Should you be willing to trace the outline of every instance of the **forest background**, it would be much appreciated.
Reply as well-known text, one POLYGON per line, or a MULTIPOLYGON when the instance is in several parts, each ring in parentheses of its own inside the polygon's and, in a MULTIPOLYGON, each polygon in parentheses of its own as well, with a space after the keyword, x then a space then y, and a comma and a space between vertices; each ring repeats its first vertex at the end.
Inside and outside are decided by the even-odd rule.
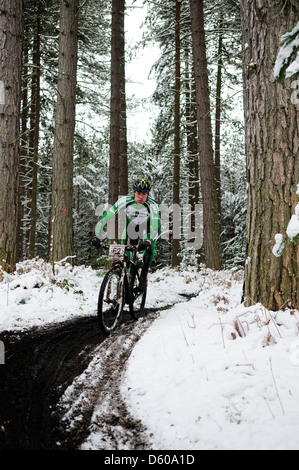
MULTIPOLYGON (((142 2, 118 0, 86 0, 79 5, 78 1, 28 0, 24 1, 24 14, 20 16, 21 2, 2 0, 4 12, 18 11, 11 16, 18 20, 15 37, 21 38, 20 95, 14 98, 20 102, 20 143, 18 159, 6 180, 16 203, 10 205, 15 236, 11 243, 4 223, 2 230, 1 258, 4 269, 20 260, 35 256, 53 260, 68 258, 77 264, 89 264, 97 268, 101 261, 90 243, 98 217, 97 207, 115 202, 119 195, 129 192, 133 181, 139 177, 150 178, 156 203, 168 206, 190 204, 193 225, 195 203, 203 206, 204 244, 202 250, 189 250, 183 234, 179 240, 172 238, 171 225, 169 240, 160 240, 155 267, 197 265, 201 262, 216 269, 245 265, 245 260, 256 259, 264 252, 261 234, 257 236, 257 245, 249 238, 254 222, 249 220, 253 213, 247 200, 246 181, 256 191, 258 178, 266 179, 258 175, 255 182, 250 181, 250 155, 258 161, 259 149, 251 153, 249 133, 253 142, 259 131, 249 120, 250 100, 246 94, 246 82, 261 76, 262 62, 256 65, 252 57, 268 51, 272 62, 264 69, 272 76, 281 35, 296 25, 297 1, 271 2, 240 1, 232 0, 203 2, 198 0, 146 0, 142 2), (153 47, 160 52, 150 70, 157 86, 151 96, 144 98, 125 93, 135 79, 133 73, 126 77, 132 57, 142 53, 144 47, 153 47), (127 41, 125 16, 140 6, 145 13, 142 39, 136 43, 127 41), (143 112, 151 116, 149 129, 144 139, 127 127, 134 112, 143 120, 143 112), (262 27, 269 28, 268 15, 276 21, 270 34, 276 45, 272 50, 262 27), (254 256, 250 256, 248 246, 253 247, 254 256), (258 34, 262 45, 253 40, 258 34), (249 29, 252 39, 245 41, 249 29)), ((253 271, 256 277, 247 281, 253 302, 271 290, 269 306, 273 306, 273 297, 280 308, 288 296, 294 306, 298 300, 298 245, 295 238, 296 246, 286 247, 287 256, 292 258, 292 273, 283 259, 274 261, 282 272, 258 288, 259 269, 264 269, 263 261, 253 271), (288 270, 292 281, 284 296, 280 296, 281 286, 285 282, 284 269, 288 270)), ((284 232, 296 205, 296 187, 298 167, 298 124, 296 119, 296 135, 293 139, 292 175, 284 200, 289 210, 282 221, 273 225, 267 242, 273 248, 275 235, 281 232, 279 225, 284 225, 284 232)), ((254 214, 266 212, 256 204, 254 214)), ((282 85, 287 91, 290 103, 290 85, 282 85)), ((266 203, 267 194, 254 196, 263 198, 262 205, 266 203)), ((281 103, 276 103, 278 123, 281 103)), ((282 182, 271 178, 277 188, 282 182)), ((266 113, 260 119, 266 122, 266 113)), ((259 229, 265 228, 260 220, 259 229)), ((5 97, 0 105, 5 107, 5 97)), ((273 114, 273 107, 266 111, 273 114)))

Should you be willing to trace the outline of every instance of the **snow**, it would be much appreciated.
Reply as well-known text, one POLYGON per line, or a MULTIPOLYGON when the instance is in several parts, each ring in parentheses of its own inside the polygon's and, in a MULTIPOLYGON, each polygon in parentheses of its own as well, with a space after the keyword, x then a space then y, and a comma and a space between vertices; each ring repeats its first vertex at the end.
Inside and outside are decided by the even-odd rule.
POLYGON ((275 64, 274 69, 274 77, 278 78, 284 66, 289 63, 288 67, 286 68, 285 73, 286 78, 290 78, 299 72, 299 53, 297 53, 296 57, 290 64, 289 62, 291 59, 294 49, 299 48, 299 21, 296 26, 291 31, 284 34, 281 38, 281 47, 278 54, 275 64))
POLYGON ((295 208, 295 214, 293 214, 287 228, 286 232, 288 236, 292 241, 297 237, 299 236, 299 203, 298 203, 295 208))
POLYGON ((273 253, 275 257, 279 257, 282 255, 285 245, 284 246, 283 235, 281 234, 276 234, 275 237, 275 244, 272 250, 273 253))
MULTIPOLYGON (((295 208, 295 212, 292 216, 288 224, 286 231, 286 233, 288 237, 292 242, 296 240, 297 237, 299 237, 299 203, 298 203, 295 208)), ((279 233, 275 235, 275 244, 272 250, 274 256, 279 257, 281 256, 284 250, 285 244, 283 239, 283 235, 279 233)), ((299 184, 297 184, 297 188, 296 193, 299 198, 299 184)))
MULTIPOLYGON (((298 333, 299 311, 293 310, 270 312, 260 304, 247 308, 241 303, 243 273, 235 270, 216 272, 204 269, 199 272, 191 270, 181 271, 165 269, 150 274, 147 307, 162 308, 159 316, 146 331, 133 349, 122 380, 121 393, 130 413, 146 426, 154 450, 278 449, 299 450, 299 338, 298 333), (182 295, 194 295, 190 300, 186 301, 182 295)), ((21 330, 63 321, 78 316, 95 314, 98 291, 103 273, 98 274, 89 267, 73 267, 66 263, 57 263, 54 268, 42 260, 36 259, 18 264, 15 273, 7 274, 0 271, 0 318, 1 330, 21 330)), ((75 380, 83 386, 92 389, 103 356, 94 358, 85 374, 75 380), (88 376, 91 383, 85 383, 88 376)), ((94 443, 94 449, 101 448, 101 440, 94 434, 88 441, 94 443)))
POLYGON ((3 273, 0 266, 0 320, 1 330, 21 330, 48 325, 54 322, 62 322, 70 319, 77 315, 83 316, 92 314, 94 312, 101 280, 90 267, 72 267, 68 262, 55 263, 55 274, 51 264, 39 258, 16 264, 16 271, 12 274, 3 273))
POLYGON ((221 449, 298 449, 299 404, 298 313, 289 310, 275 314, 258 305, 246 309, 240 303, 242 284, 227 273, 217 275, 214 282, 206 284, 196 298, 165 311, 141 339, 129 361, 123 392, 134 413, 145 424, 155 437, 155 448, 171 450, 204 449, 208 450, 221 449))

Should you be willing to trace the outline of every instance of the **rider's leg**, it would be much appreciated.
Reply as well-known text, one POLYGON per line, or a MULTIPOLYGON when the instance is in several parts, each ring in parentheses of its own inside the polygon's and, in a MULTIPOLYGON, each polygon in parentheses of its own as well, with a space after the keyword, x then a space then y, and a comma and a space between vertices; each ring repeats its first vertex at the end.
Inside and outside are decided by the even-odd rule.
POLYGON ((146 284, 148 271, 151 265, 155 252, 155 243, 154 246, 151 246, 147 248, 144 252, 143 259, 143 266, 141 274, 140 284, 140 289, 142 290, 145 288, 146 284))

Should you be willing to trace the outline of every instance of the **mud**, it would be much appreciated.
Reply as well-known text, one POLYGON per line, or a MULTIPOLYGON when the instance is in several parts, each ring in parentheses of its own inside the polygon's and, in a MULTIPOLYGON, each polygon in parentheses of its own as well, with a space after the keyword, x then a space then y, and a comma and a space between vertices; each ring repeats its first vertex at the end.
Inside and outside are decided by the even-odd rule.
POLYGON ((90 433, 97 431, 97 444, 100 449, 117 449, 123 447, 134 449, 148 448, 150 444, 144 428, 140 422, 131 417, 121 397, 119 389, 125 364, 136 342, 156 316, 156 312, 152 311, 136 322, 124 317, 125 323, 114 334, 107 338, 99 331, 97 316, 80 318, 58 325, 26 332, 2 332, 0 338, 5 343, 5 364, 0 366, 0 450, 64 450, 79 449, 84 441, 85 448, 91 448, 90 433))

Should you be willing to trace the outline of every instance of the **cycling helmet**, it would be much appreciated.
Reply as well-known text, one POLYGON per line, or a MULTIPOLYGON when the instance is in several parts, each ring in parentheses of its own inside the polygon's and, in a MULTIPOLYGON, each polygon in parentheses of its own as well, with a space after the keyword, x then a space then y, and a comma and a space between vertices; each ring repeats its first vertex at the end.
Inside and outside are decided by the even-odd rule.
POLYGON ((135 181, 133 185, 133 191, 138 191, 136 192, 143 191, 141 192, 145 191, 149 192, 151 188, 151 186, 149 182, 144 179, 140 179, 140 180, 135 181))

